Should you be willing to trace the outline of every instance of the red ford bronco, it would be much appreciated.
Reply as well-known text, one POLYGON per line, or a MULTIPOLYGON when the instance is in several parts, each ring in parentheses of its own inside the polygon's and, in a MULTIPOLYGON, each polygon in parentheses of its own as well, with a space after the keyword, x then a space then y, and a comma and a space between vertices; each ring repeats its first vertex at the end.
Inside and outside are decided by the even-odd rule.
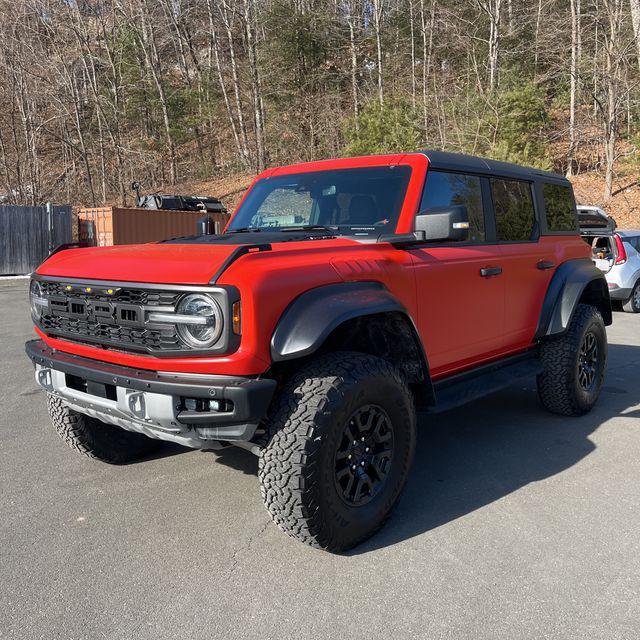
POLYGON ((580 238, 572 186, 562 176, 494 161, 440 152, 421 152, 316 162, 265 170, 248 190, 222 235, 200 235, 144 245, 64 250, 53 255, 38 268, 30 285, 31 310, 39 338, 26 344, 39 384, 47 391, 50 416, 61 438, 80 452, 108 463, 123 463, 147 454, 161 439, 204 450, 239 445, 258 455, 262 498, 275 523, 289 535, 314 546, 337 552, 354 546, 381 527, 397 501, 409 472, 416 442, 416 410, 436 412, 473 399, 535 374, 541 403, 552 412, 572 417, 591 410, 602 387, 607 351, 606 327, 612 320, 607 282, 591 261, 588 246, 580 238))

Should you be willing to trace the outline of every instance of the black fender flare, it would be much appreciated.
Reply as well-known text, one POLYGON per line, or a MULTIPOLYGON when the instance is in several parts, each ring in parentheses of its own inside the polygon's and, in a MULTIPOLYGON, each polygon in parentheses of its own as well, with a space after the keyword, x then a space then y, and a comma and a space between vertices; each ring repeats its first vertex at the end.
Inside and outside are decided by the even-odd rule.
POLYGON ((539 340, 547 336, 562 334, 568 327, 578 304, 583 298, 583 294, 587 294, 588 302, 599 308, 606 325, 610 325, 612 321, 612 314, 607 282, 603 273, 587 258, 567 260, 557 268, 547 289, 534 338, 539 340))
POLYGON ((413 320, 404 305, 381 283, 372 281, 365 282, 348 282, 321 286, 307 291, 300 295, 285 309, 276 326, 271 339, 271 358, 274 363, 305 357, 317 351, 334 330, 347 321, 364 316, 397 312, 405 316, 410 325, 421 358, 425 380, 430 382, 428 362, 423 345, 413 320))

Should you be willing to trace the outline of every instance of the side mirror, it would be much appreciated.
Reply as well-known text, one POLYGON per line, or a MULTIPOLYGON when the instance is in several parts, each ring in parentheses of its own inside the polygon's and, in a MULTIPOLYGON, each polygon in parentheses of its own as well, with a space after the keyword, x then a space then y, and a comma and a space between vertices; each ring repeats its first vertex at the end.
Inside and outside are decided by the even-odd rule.
POLYGON ((469 228, 469 219, 467 210, 465 206, 456 205, 441 207, 434 207, 421 212, 416 216, 415 223, 415 230, 419 232, 424 232, 425 236, 425 241, 429 242, 442 241, 463 241, 468 238, 469 228))

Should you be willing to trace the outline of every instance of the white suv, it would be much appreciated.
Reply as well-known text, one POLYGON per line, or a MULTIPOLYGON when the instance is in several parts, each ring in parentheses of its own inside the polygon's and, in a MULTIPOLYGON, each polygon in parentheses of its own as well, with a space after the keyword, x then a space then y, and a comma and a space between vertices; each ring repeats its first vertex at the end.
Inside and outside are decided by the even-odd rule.
POLYGON ((605 273, 611 299, 622 303, 624 311, 635 313, 640 312, 640 230, 616 230, 615 222, 601 208, 590 206, 578 205, 578 210, 582 237, 592 248, 592 257, 597 267, 605 273))

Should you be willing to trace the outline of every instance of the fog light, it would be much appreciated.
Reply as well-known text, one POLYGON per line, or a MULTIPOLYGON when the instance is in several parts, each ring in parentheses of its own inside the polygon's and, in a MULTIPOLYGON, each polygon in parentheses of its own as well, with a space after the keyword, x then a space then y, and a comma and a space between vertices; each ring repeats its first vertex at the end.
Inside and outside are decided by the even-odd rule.
POLYGON ((222 412, 231 410, 232 403, 224 400, 213 400, 197 398, 183 398, 183 406, 186 411, 201 412, 222 412))

